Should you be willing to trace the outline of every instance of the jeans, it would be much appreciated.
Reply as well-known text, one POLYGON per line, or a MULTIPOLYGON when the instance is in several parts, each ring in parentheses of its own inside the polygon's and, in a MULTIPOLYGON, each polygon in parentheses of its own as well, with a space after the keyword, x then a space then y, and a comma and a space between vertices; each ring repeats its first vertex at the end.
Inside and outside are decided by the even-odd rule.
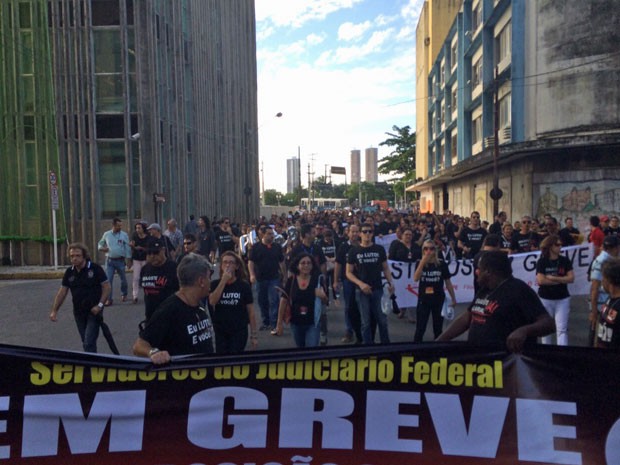
POLYGON ((416 329, 414 337, 414 342, 422 342, 424 334, 425 333, 429 317, 432 315, 434 337, 436 338, 443 332, 443 318, 441 314, 444 298, 440 301, 432 303, 418 301, 416 312, 416 329))
MULTIPOLYGON (((568 339, 567 330, 570 308, 570 297, 558 300, 540 299, 543 305, 551 317, 555 319, 556 329, 557 345, 565 346, 568 345, 568 339)), ((553 335, 549 335, 542 337, 542 344, 552 344, 553 335)))
POLYGON ((258 301, 261 313, 262 321, 263 326, 267 326, 275 328, 277 324, 278 315, 279 297, 276 287, 280 285, 280 279, 274 279, 272 280, 257 281, 258 293, 258 301))
POLYGON ((106 273, 108 280, 110 284, 110 295, 109 300, 113 301, 113 281, 115 272, 117 272, 119 275, 121 283, 121 296, 127 296, 128 292, 128 285, 126 277, 125 266, 125 260, 116 260, 106 259, 106 273))
POLYGON ((308 325, 304 325, 294 324, 292 322, 290 326, 296 346, 300 348, 311 347, 315 347, 319 345, 320 335, 320 331, 317 326, 312 324, 308 325))
POLYGON ((83 348, 85 352, 97 353, 97 339, 99 334, 100 324, 98 318, 89 311, 85 312, 83 311, 75 312, 74 310, 74 318, 83 344, 83 348))
POLYGON ((360 289, 356 289, 356 298, 361 318, 361 331, 364 344, 374 344, 374 339, 372 329, 372 318, 374 317, 379 329, 379 334, 381 343, 390 343, 389 339, 387 317, 382 311, 381 306, 381 298, 383 294, 383 289, 374 289, 370 295, 362 293, 360 289))

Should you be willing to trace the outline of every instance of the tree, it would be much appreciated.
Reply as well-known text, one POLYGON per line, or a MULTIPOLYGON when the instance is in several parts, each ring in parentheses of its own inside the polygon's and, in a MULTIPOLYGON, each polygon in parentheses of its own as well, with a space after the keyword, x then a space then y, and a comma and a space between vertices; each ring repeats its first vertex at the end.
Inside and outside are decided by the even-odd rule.
POLYGON ((395 125, 392 128, 394 133, 386 132, 389 138, 379 144, 381 146, 388 146, 394 148, 390 155, 381 159, 378 168, 378 173, 394 176, 387 181, 390 182, 397 197, 403 197, 405 187, 416 180, 415 163, 416 134, 411 132, 410 126, 399 127, 395 125))

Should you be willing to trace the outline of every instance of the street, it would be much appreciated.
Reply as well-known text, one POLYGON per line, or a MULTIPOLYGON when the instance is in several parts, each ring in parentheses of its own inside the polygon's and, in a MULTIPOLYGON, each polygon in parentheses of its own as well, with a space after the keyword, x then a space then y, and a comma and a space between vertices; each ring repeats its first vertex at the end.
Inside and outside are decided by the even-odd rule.
MULTIPOLYGON (((0 281, 0 343, 13 345, 74 351, 82 351, 82 345, 73 319, 70 295, 65 301, 59 312, 57 323, 51 322, 48 317, 54 297, 60 285, 60 278, 48 280, 12 280, 0 281)), ((138 323, 144 319, 144 307, 141 298, 139 304, 120 303, 118 277, 115 277, 115 304, 104 311, 104 317, 112 332, 121 355, 131 355, 131 348, 138 334, 138 323)), ((587 301, 582 295, 571 298, 571 312, 569 326, 569 344, 579 346, 587 346, 587 301)), ((328 345, 341 344, 340 340, 344 333, 344 320, 341 302, 331 305, 328 314, 329 333, 328 338, 328 345)), ((391 342, 404 342, 413 340, 415 325, 390 313, 389 318, 389 330, 391 342)), ((294 345, 289 329, 285 328, 284 334, 280 337, 270 335, 268 331, 259 332, 258 349, 291 349, 294 345)), ((101 334, 98 343, 99 353, 112 354, 101 334)), ((431 325, 429 321, 424 341, 432 341, 431 325)), ((466 304, 459 304, 457 308, 457 315, 466 309, 466 304)), ((257 322, 260 322, 259 312, 256 304, 257 322)))

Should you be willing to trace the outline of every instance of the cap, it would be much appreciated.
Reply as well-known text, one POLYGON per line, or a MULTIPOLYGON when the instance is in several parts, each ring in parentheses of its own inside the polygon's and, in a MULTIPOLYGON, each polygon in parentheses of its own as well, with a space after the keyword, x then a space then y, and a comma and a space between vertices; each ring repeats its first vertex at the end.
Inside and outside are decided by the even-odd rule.
POLYGON ((618 236, 606 236, 603 241, 603 247, 606 248, 611 248, 618 247, 620 243, 618 236))
POLYGON ((162 230, 161 226, 157 223, 153 223, 149 226, 148 226, 147 230, 153 229, 157 230, 161 232, 162 230))
POLYGON ((609 220, 609 216, 607 215, 604 215, 600 216, 600 221, 603 222, 608 222, 609 220))
POLYGON ((147 253, 157 253, 162 249, 164 248, 164 245, 162 241, 158 240, 153 240, 148 242, 147 251, 147 253))

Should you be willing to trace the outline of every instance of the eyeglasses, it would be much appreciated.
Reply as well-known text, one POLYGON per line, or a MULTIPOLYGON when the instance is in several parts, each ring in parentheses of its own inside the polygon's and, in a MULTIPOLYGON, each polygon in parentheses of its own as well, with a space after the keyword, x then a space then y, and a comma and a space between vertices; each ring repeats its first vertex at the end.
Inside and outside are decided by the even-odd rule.
POLYGON ((374 232, 371 230, 362 230, 361 233, 364 234, 371 234, 374 232))

